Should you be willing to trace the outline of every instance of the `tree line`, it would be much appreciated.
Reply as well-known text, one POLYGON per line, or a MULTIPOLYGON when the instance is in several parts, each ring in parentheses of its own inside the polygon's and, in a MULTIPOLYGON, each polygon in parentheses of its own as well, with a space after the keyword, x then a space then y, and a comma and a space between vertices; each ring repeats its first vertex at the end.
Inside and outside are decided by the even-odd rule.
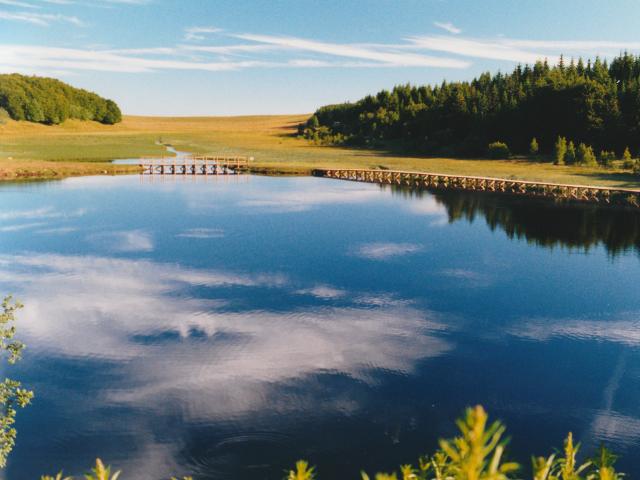
POLYGON ((103 98, 96 94, 83 89, 75 88, 57 79, 16 74, 2 74, 0 78, 0 110, 5 110, 13 120, 23 120, 46 124, 59 124, 69 119, 91 120, 106 124, 114 124, 122 121, 122 115, 119 107, 114 101, 103 98))
POLYGON ((559 136, 590 147, 596 151, 612 152, 619 157, 627 147, 636 155, 640 148, 640 56, 624 53, 608 62, 599 58, 585 62, 581 59, 567 61, 561 56, 557 65, 550 65, 546 60, 523 66, 519 65, 510 73, 484 73, 471 81, 455 82, 444 81, 438 85, 413 86, 409 84, 378 92, 353 103, 345 103, 320 107, 299 129, 300 134, 319 142, 389 148, 394 146, 416 152, 435 155, 474 156, 487 154, 489 142, 503 142, 512 153, 528 153, 535 137, 535 151, 550 155, 559 136))

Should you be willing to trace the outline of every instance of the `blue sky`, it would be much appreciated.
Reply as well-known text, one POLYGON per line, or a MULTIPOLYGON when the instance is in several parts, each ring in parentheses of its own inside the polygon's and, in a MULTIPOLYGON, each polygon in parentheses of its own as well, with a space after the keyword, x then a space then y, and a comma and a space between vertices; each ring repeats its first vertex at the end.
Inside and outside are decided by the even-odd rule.
POLYGON ((125 113, 167 115, 219 115, 287 113, 307 113, 324 104, 353 100, 399 83, 437 83, 446 80, 469 79, 485 70, 509 70, 515 65, 546 57, 555 62, 557 56, 610 57, 624 50, 640 52, 637 22, 640 17, 640 3, 636 0, 321 0, 313 1, 247 0, 0 0, 0 71, 54 76, 117 100, 125 113))

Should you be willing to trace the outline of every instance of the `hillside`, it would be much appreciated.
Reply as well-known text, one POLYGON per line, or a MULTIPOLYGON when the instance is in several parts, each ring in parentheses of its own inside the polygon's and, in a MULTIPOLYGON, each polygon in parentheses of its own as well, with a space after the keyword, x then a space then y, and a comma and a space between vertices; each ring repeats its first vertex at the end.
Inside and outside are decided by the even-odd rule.
POLYGON ((122 115, 118 106, 114 101, 103 98, 95 93, 73 87, 57 79, 16 74, 2 74, 0 78, 0 114, 8 115, 12 120, 24 120, 32 122, 47 124, 59 124, 68 119, 90 120, 112 125, 121 121, 122 115))

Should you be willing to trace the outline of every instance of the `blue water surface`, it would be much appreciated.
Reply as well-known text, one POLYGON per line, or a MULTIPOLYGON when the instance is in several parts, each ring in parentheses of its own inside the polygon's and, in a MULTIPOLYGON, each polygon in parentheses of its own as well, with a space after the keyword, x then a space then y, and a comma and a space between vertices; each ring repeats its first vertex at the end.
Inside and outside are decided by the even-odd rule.
POLYGON ((454 420, 466 406, 479 404, 507 424, 510 436, 509 457, 528 465, 530 454, 550 454, 570 430, 582 442, 585 455, 604 442, 622 455, 619 467, 640 477, 640 221, 637 214, 590 207, 555 206, 480 194, 411 192, 372 185, 316 178, 275 178, 251 176, 160 178, 130 176, 74 178, 57 182, 0 186, 0 293, 13 293, 27 306, 19 313, 18 335, 28 346, 22 362, 2 370, 36 392, 33 405, 18 413, 18 442, 2 478, 26 479, 63 470, 68 474, 81 474, 99 457, 126 473, 124 478, 157 479, 189 474, 198 479, 279 478, 300 457, 316 465, 322 478, 359 478, 359 470, 390 470, 436 448, 437 438, 455 434, 454 420))

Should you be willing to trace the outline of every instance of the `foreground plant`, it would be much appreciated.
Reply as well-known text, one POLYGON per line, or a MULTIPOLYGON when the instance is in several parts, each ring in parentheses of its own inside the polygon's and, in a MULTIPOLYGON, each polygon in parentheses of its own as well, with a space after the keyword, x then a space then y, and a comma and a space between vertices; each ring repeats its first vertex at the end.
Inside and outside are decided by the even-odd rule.
MULTIPOLYGON (((499 422, 489 423, 487 414, 481 406, 466 409, 464 417, 456 422, 460 433, 455 438, 447 440, 439 440, 440 449, 433 455, 420 458, 417 466, 409 465, 402 465, 399 472, 375 474, 373 480, 513 480, 524 477, 515 473, 521 468, 517 463, 503 460, 507 440, 504 439, 505 427, 499 422)), ((624 475, 615 471, 614 466, 617 457, 602 446, 596 457, 580 464, 577 459, 580 445, 574 443, 572 434, 569 433, 564 443, 563 452, 545 457, 534 457, 532 461, 532 480, 621 480, 624 475)), ((315 468, 301 459, 283 480, 316 480, 315 468)), ((105 467, 102 462, 98 459, 92 473, 85 476, 85 480, 117 480, 120 471, 111 476, 109 467, 105 467)), ((56 477, 44 476, 40 480, 73 480, 73 477, 63 477, 61 472, 56 477)), ((361 476, 362 480, 372 480, 366 473, 362 472, 361 476)), ((190 476, 181 480, 192 480, 190 476)), ((170 480, 179 480, 173 476, 170 480)))
POLYGON ((71 479, 73 478, 68 476, 64 477, 62 472, 59 472, 55 477, 53 476, 45 475, 41 476, 41 480, 73 480, 71 479))
MULTIPOLYGON (((111 466, 105 466, 101 459, 97 458, 95 467, 90 470, 90 472, 84 475, 84 480, 117 480, 120 476, 121 470, 111 474, 111 466)), ((44 475, 40 477, 40 480, 74 480, 74 477, 70 476, 63 476, 63 472, 59 472, 56 476, 44 475)), ((171 476, 171 480, 192 480, 192 477, 183 477, 180 479, 171 476)))
POLYGON ((308 463, 303 460, 299 460, 296 464, 295 470, 290 470, 286 480, 314 480, 315 478, 314 467, 310 467, 308 463))
MULTIPOLYGON (((400 466, 400 473, 377 474, 374 480, 505 480, 519 478, 514 474, 521 468, 516 462, 503 462, 504 449, 507 443, 503 438, 505 427, 499 422, 488 423, 488 416, 481 406, 467 409, 464 418, 456 421, 461 434, 453 439, 440 441, 440 450, 430 457, 421 457, 418 467, 407 465, 400 466)), ((569 433, 564 443, 564 449, 561 456, 537 457, 533 459, 532 480, 620 480, 623 476, 613 468, 616 457, 602 446, 597 457, 580 464, 576 460, 580 445, 573 442, 573 435, 569 433)), ((362 480, 371 480, 367 473, 362 473, 362 480)))
MULTIPOLYGON (((21 383, 6 377, 0 384, 0 469, 6 466, 7 458, 14 446, 17 432, 14 426, 17 409, 26 407, 33 397, 33 392, 22 388, 21 383)), ((13 301, 11 296, 4 299, 0 307, 2 311, 0 315, 0 361, 6 359, 9 364, 14 364, 20 359, 24 344, 14 339, 16 331, 15 322, 15 312, 22 307, 21 303, 13 301)))

